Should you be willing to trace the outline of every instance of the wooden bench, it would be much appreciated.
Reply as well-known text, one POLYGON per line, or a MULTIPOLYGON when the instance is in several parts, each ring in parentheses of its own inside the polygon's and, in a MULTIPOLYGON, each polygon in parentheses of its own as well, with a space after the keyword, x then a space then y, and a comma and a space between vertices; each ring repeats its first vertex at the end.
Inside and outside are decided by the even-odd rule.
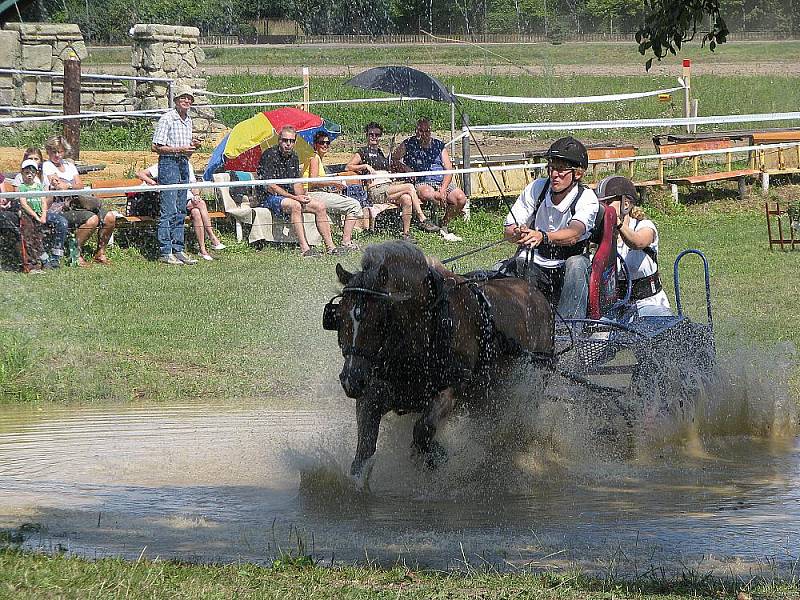
POLYGON ((750 168, 732 169, 733 161, 732 157, 736 147, 730 139, 707 139, 690 142, 656 144, 656 150, 658 154, 669 154, 693 152, 700 152, 710 150, 730 150, 724 154, 726 170, 700 174, 701 155, 687 157, 686 160, 691 160, 693 175, 664 177, 664 163, 667 159, 659 162, 659 179, 670 185, 674 201, 679 202, 678 187, 692 185, 705 185, 713 182, 734 180, 738 182, 739 196, 743 199, 746 193, 746 178, 758 176, 761 172, 754 167, 750 159, 750 168))
MULTIPOLYGON (((128 197, 128 192, 123 191, 117 192, 105 192, 97 193, 94 195, 105 204, 110 205, 123 215, 117 219, 118 224, 123 223, 135 224, 138 223, 152 223, 157 221, 157 217, 142 215, 127 215, 126 212, 128 197)), ((138 179, 99 179, 90 182, 93 189, 114 188, 128 188, 137 186, 141 187, 143 192, 147 192, 149 186, 145 185, 138 179)), ((208 210, 208 214, 211 219, 226 218, 225 212, 208 210)), ((187 221, 192 218, 187 214, 187 221)))
MULTIPOLYGON (((790 148, 768 149, 756 152, 757 164, 761 171, 762 181, 762 191, 765 195, 769 189, 770 175, 780 175, 800 173, 800 143, 799 145, 790 148)), ((751 145, 757 145, 772 144, 784 142, 800 142, 800 130, 795 129, 791 130, 773 130, 751 133, 751 145)))

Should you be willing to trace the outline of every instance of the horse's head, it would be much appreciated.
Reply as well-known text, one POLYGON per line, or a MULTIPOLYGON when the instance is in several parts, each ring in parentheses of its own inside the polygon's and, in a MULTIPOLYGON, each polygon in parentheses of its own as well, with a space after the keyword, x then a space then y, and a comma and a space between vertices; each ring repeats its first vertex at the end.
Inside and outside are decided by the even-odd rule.
POLYGON ((362 270, 352 273, 337 264, 336 270, 339 280, 343 285, 341 300, 337 305, 333 301, 326 306, 323 318, 323 327, 338 330, 338 342, 346 361, 339 378, 347 395, 356 398, 360 396, 375 371, 386 367, 397 352, 406 352, 416 347, 420 337, 420 318, 431 293, 429 270, 423 252, 406 242, 387 242, 367 247, 362 260, 362 270))

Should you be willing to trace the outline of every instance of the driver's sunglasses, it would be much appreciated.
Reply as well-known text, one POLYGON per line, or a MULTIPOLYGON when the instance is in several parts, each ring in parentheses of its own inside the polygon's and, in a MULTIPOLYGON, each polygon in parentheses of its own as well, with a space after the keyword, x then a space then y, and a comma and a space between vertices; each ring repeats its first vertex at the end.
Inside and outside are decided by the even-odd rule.
POLYGON ((547 170, 548 174, 555 172, 563 175, 575 171, 575 167, 570 165, 548 165, 547 170))
POLYGON ((318 142, 317 140, 317 145, 324 146, 329 146, 331 142, 330 140, 319 140, 318 142))
POLYGON ((381 132, 369 132, 368 135, 368 137, 379 138, 383 135, 382 134, 381 132))
POLYGON ((286 143, 292 144, 296 142, 296 138, 285 138, 281 137, 280 140, 281 142, 286 143))

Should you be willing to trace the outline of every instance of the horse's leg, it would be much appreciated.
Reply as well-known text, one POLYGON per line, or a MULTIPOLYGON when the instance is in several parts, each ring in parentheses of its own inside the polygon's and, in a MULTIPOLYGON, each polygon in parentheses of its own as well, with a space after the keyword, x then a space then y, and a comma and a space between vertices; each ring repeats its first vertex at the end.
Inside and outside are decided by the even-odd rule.
POLYGON ((376 450, 380 421, 386 410, 382 401, 370 389, 356 401, 357 433, 357 448, 350 472, 353 477, 363 486, 371 468, 371 463, 366 464, 373 456, 376 450))
POLYGON ((447 452, 434 438, 440 423, 450 415, 455 405, 455 396, 452 388, 446 388, 431 400, 426 410, 414 426, 413 436, 415 449, 419 452, 426 455, 426 465, 430 468, 434 468, 447 460, 447 452))

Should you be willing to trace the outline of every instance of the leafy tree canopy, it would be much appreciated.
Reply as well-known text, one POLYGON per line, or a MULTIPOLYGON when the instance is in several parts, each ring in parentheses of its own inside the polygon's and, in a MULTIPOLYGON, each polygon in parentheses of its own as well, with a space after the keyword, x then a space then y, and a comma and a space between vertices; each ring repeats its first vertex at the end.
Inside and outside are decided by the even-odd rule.
POLYGON ((729 32, 725 22, 720 13, 720 0, 645 0, 645 8, 644 25, 636 32, 636 40, 639 45, 639 52, 644 55, 651 51, 654 56, 647 60, 645 69, 650 70, 654 58, 661 59, 669 53, 675 55, 683 43, 693 39, 705 20, 711 24, 708 29, 703 31, 702 44, 708 43, 712 52, 718 44, 725 43, 729 32))

